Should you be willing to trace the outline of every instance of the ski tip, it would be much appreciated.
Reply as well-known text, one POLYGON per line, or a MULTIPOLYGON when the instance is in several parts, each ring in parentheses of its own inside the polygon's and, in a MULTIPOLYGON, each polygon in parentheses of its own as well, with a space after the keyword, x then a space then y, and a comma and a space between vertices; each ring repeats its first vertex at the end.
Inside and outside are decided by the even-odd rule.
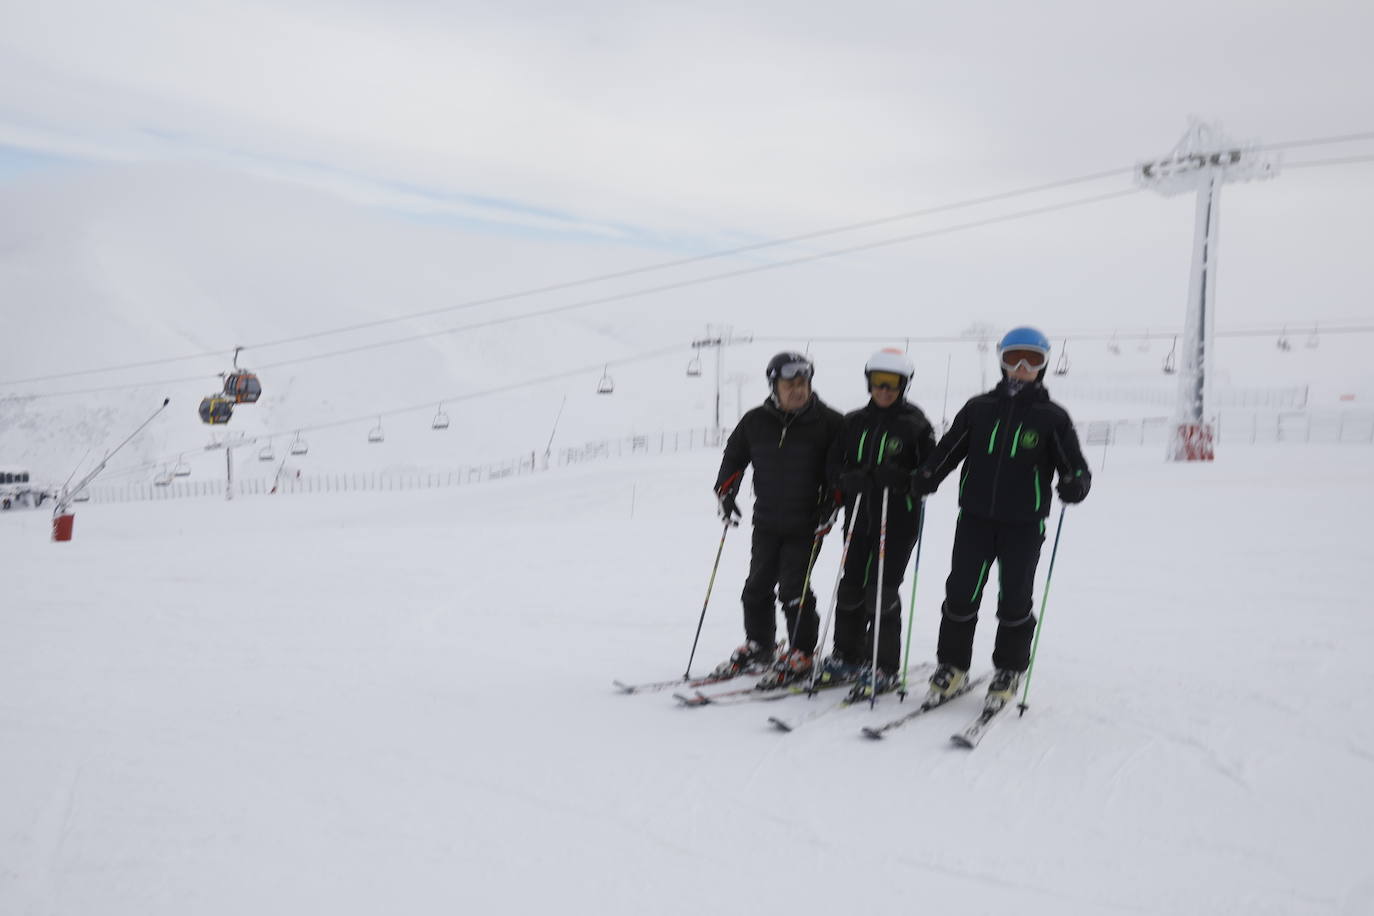
POLYGON ((958 747, 966 749, 973 749, 977 743, 972 741, 963 734, 953 734, 950 739, 952 744, 958 747))
POLYGON ((783 732, 792 732, 792 726, 777 717, 769 717, 769 723, 774 726, 774 728, 783 732))
POLYGON ((679 702, 682 706, 689 707, 696 707, 708 705, 710 700, 702 694, 690 695, 686 695, 679 693, 674 693, 673 698, 679 702))
POLYGON ((627 694, 632 694, 636 692, 636 688, 632 685, 626 684, 618 680, 613 681, 613 685, 619 692, 627 694))
POLYGON ((861 734, 865 737, 874 740, 879 740, 883 738, 883 734, 880 730, 870 727, 865 727, 861 729, 861 734))

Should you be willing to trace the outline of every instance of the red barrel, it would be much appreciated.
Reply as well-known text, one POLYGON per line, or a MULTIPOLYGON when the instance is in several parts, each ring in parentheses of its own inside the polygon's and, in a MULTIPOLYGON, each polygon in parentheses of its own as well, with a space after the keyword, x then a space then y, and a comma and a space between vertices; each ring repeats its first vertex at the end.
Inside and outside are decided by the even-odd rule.
POLYGON ((53 520, 52 533, 52 541, 69 541, 72 539, 74 520, 74 514, 68 513, 55 516, 53 520))

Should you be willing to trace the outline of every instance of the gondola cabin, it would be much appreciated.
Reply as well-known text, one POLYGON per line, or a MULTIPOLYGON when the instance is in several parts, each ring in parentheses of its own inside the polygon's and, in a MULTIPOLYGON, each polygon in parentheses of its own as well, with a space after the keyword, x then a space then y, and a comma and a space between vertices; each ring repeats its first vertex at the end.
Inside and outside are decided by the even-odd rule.
POLYGON ((234 399, 220 395, 212 395, 202 399, 199 408, 199 414, 203 423, 211 425, 220 425, 227 424, 232 418, 234 399))
POLYGON ((255 373, 242 370, 236 370, 229 373, 225 376, 223 392, 226 396, 233 398, 234 403, 255 403, 259 399, 262 390, 261 385, 255 373))

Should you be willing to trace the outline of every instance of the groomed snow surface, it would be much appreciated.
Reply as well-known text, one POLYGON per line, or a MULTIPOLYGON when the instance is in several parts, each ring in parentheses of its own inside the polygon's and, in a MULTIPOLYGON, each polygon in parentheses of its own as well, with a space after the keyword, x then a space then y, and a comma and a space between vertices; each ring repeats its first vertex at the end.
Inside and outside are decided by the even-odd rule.
MULTIPOLYGON (((610 681, 667 679, 683 672, 720 531, 708 491, 718 456, 708 452, 622 461, 449 490, 78 506, 74 542, 51 544, 45 510, 0 516, 5 586, 0 619, 0 914, 205 914, 702 913, 1373 914, 1374 704, 1368 684, 1374 621, 1367 587, 1374 494, 1369 446, 1228 447, 1214 465, 1166 465, 1156 449, 1113 449, 1087 504, 1068 510, 1026 716, 1007 715, 972 753, 947 740, 978 708, 971 696, 872 743, 858 729, 907 709, 893 698, 824 716, 787 736, 769 729, 765 718, 822 700, 683 709, 666 695, 620 696, 610 681)), ((956 509, 950 485, 932 500, 916 607, 914 660, 931 658, 956 509)), ((746 527, 730 535, 693 672, 707 670, 739 642, 746 527)), ((822 596, 831 590, 840 542, 831 536, 815 576, 822 596)), ((989 664, 991 600, 978 641, 977 666, 989 664)))

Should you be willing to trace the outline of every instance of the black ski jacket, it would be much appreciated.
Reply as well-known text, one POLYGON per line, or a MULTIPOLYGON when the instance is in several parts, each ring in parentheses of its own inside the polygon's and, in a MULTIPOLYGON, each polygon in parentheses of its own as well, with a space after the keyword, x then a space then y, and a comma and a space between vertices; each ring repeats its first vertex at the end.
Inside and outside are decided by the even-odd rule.
POLYGON ((1050 511, 1052 476, 1057 471, 1061 477, 1091 476, 1068 413, 1052 400, 1042 384, 1033 382, 1011 396, 1005 379, 992 390, 969 400, 956 416, 950 428, 920 471, 939 483, 963 460, 959 504, 964 513, 1008 524, 1043 521, 1050 511))
POLYGON ((831 444, 839 433, 843 417, 813 394, 806 406, 796 412, 783 412, 770 401, 746 412, 728 438, 715 487, 718 492, 725 486, 737 487, 746 467, 753 464, 753 524, 781 531, 798 531, 815 527, 822 502, 831 500, 826 480, 826 460, 831 444))
MULTIPOLYGON (((828 461, 828 478, 832 487, 838 489, 840 475, 845 471, 860 468, 871 470, 880 463, 895 466, 912 473, 929 458, 936 446, 934 432, 924 412, 903 398, 888 408, 881 408, 871 401, 864 407, 845 415, 843 431, 832 447, 828 461)), ((889 493, 888 536, 896 538, 915 538, 919 520, 916 502, 905 487, 901 490, 889 493)), ((862 493, 857 518, 853 515, 853 500, 847 501, 846 510, 850 525, 858 525, 857 532, 877 537, 880 527, 882 490, 870 479, 862 493)))

